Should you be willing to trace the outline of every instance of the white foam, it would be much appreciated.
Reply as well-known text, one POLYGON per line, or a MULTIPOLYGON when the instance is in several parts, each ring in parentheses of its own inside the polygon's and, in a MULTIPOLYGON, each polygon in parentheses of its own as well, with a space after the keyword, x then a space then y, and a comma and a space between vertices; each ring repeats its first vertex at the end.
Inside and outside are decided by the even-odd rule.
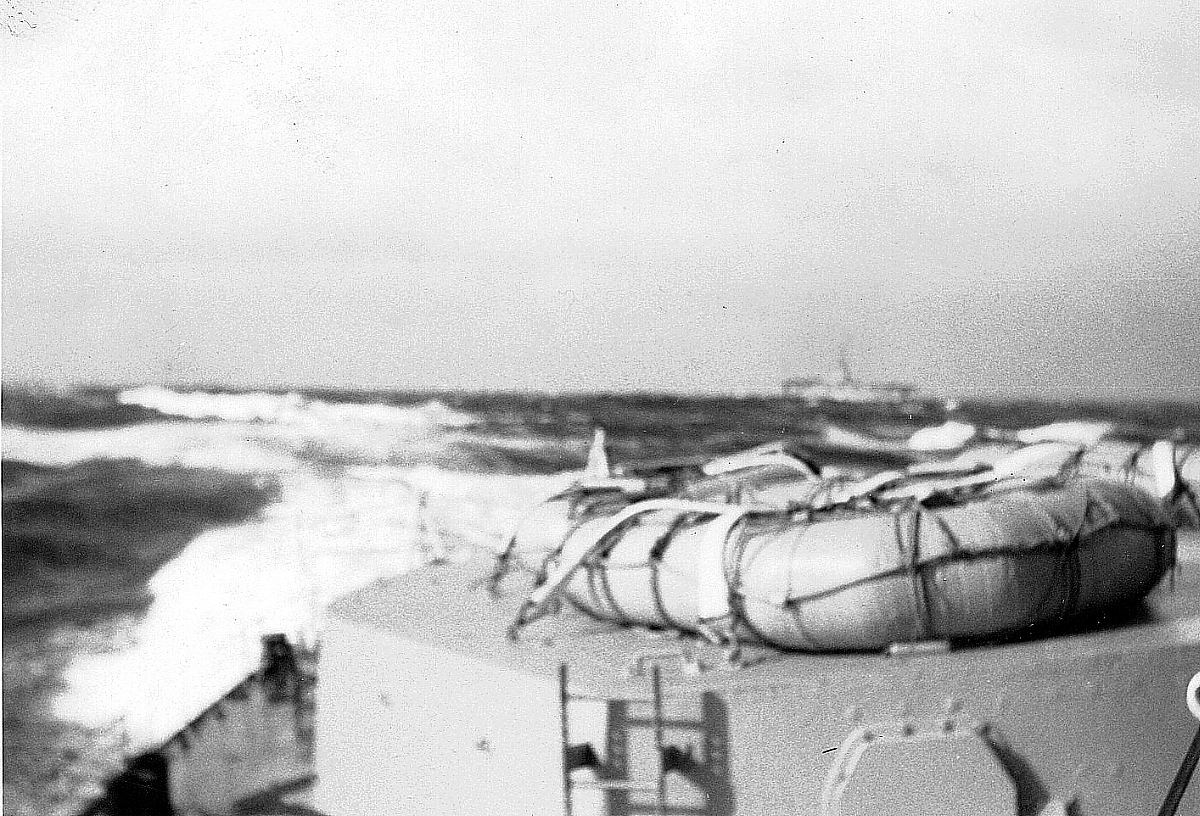
POLYGON ((451 547, 474 546, 497 550, 530 505, 561 486, 567 477, 499 476, 454 472, 432 468, 359 467, 336 477, 301 471, 284 475, 282 500, 248 523, 207 532, 157 572, 148 585, 154 599, 135 631, 131 649, 79 658, 67 669, 67 690, 55 700, 56 714, 93 727, 122 720, 134 748, 151 745, 170 736, 257 666, 262 635, 280 632, 309 643, 318 638, 323 610, 332 600, 380 577, 402 573, 451 547), (418 517, 417 506, 424 493, 424 512, 418 517))
POLYGON ((908 444, 913 450, 924 451, 950 451, 960 449, 978 435, 978 428, 973 424, 953 420, 949 420, 942 424, 919 429, 910 436, 908 444))
POLYGON ((1056 442, 1075 443, 1089 447, 1095 445, 1115 428, 1111 423, 1080 420, 1074 421, 1061 421, 1017 431, 1015 438, 1019 441, 1026 444, 1051 441, 1056 442))
POLYGON ((153 466, 174 466, 222 469, 237 472, 271 472, 297 469, 299 463, 286 444, 277 444, 269 434, 250 427, 222 424, 200 424, 165 421, 110 428, 75 430, 33 429, 10 423, 4 428, 3 457, 48 466, 68 466, 95 459, 134 459, 153 466))
POLYGON ((311 642, 318 636, 323 609, 335 598, 380 577, 401 573, 453 547, 501 548, 527 507, 565 484, 570 477, 486 475, 411 463, 459 461, 463 429, 478 420, 434 400, 412 407, 327 402, 297 395, 182 393, 151 386, 122 392, 119 400, 197 422, 172 419, 103 429, 43 430, 9 424, 4 430, 4 456, 38 464, 67 466, 94 459, 134 459, 153 466, 200 467, 267 474, 280 481, 281 499, 247 523, 211 530, 195 539, 150 579, 151 604, 135 626, 128 645, 108 653, 79 655, 64 673, 65 689, 53 702, 57 715, 92 727, 122 722, 134 749, 164 740, 258 666, 262 635, 280 632, 311 642))
POLYGON ((420 428, 441 427, 462 427, 476 424, 479 420, 468 413, 457 411, 435 399, 416 406, 397 406, 374 403, 339 403, 307 398, 295 392, 280 394, 257 392, 235 394, 198 391, 180 392, 159 386, 150 385, 123 391, 117 395, 117 402, 149 408, 163 415, 197 419, 215 419, 233 422, 265 422, 317 427, 331 423, 420 428))

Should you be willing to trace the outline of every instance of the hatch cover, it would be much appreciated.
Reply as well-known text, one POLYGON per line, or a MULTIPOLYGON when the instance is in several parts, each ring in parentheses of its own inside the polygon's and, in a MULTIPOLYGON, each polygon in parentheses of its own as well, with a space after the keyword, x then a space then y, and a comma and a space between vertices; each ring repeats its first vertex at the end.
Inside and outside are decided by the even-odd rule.
POLYGON ((948 720, 920 730, 909 722, 855 728, 840 747, 826 781, 822 805, 823 816, 982 816, 1017 816, 1017 791, 1014 783, 986 741, 970 725, 948 720))

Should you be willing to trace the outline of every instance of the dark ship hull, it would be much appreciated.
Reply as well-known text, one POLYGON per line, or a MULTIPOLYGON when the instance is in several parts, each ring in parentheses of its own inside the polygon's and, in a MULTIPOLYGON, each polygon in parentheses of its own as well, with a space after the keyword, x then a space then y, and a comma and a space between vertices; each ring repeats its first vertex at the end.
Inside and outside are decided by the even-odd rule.
POLYGON ((264 637, 261 666, 163 743, 131 759, 123 773, 109 782, 105 794, 80 816, 167 816, 171 814, 316 814, 308 805, 315 776, 313 764, 313 728, 316 651, 290 642, 281 634, 264 637))

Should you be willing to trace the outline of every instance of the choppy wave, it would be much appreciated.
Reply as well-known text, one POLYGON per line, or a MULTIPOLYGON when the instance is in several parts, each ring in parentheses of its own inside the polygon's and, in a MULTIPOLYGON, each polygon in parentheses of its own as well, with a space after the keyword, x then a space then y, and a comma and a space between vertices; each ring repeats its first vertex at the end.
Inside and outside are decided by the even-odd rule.
POLYGON ((285 471, 299 467, 299 460, 286 445, 275 442, 272 435, 221 424, 189 424, 158 421, 112 428, 63 431, 9 424, 4 431, 4 458, 47 466, 65 467, 93 460, 135 460, 150 466, 207 468, 246 473, 285 471))
POLYGON ((285 477, 281 499, 249 523, 210 531, 193 540, 181 554, 162 567, 148 583, 154 600, 138 625, 132 649, 76 661, 65 674, 69 690, 56 700, 56 714, 92 727, 120 719, 133 744, 146 744, 165 738, 254 667, 262 634, 281 632, 310 643, 318 639, 322 610, 335 598, 378 577, 401 573, 432 559, 452 557, 476 547, 498 550, 525 507, 564 485, 561 477, 472 475, 432 468, 399 469, 381 466, 361 469, 332 481, 301 473, 285 477), (157 689, 151 700, 144 692, 147 687, 157 689))
POLYGON ((162 415, 198 419, 212 419, 233 422, 270 422, 319 428, 339 424, 409 428, 462 427, 478 424, 478 418, 464 412, 454 410, 435 398, 415 406, 400 406, 377 403, 368 404, 331 402, 307 397, 296 392, 277 394, 268 392, 228 393, 199 391, 183 392, 152 385, 121 391, 116 396, 117 403, 150 409, 162 415))
POLYGON ((949 420, 942 424, 925 427, 917 430, 908 438, 908 446, 914 450, 927 451, 953 450, 961 447, 977 438, 979 434, 979 428, 972 423, 966 423, 954 420, 949 420))
MULTIPOLYGON (((330 600, 368 582, 469 547, 499 548, 525 508, 564 484, 564 476, 495 472, 519 457, 534 457, 560 447, 554 442, 473 436, 463 431, 478 424, 478 418, 432 399, 409 406, 332 402, 291 395, 183 393, 151 387, 118 393, 116 400, 195 422, 169 419, 123 426, 64 430, 8 424, 4 455, 28 475, 75 482, 80 521, 69 531, 66 516, 49 520, 51 535, 70 542, 97 542, 97 546, 74 547, 75 571, 57 582, 87 592, 88 576, 114 571, 135 575, 110 537, 131 519, 102 520, 96 505, 106 502, 186 511, 203 496, 164 494, 161 485, 189 473, 246 474, 246 490, 270 483, 275 500, 248 519, 222 524, 191 539, 182 551, 143 579, 148 605, 123 636, 125 647, 77 655, 61 673, 65 688, 54 700, 55 716, 92 728, 118 725, 133 748, 165 738, 255 666, 261 635, 280 631, 309 642, 318 636, 321 611, 330 600), (114 472, 138 483, 124 493, 111 489, 114 472)), ((18 514, 27 508, 10 490, 5 504, 18 514)), ((44 488, 25 479, 30 496, 44 488)))
POLYGON ((4 422, 60 429, 110 427, 151 421, 160 417, 155 411, 136 405, 124 405, 117 403, 111 390, 92 388, 65 389, 40 386, 14 386, 5 384, 2 389, 2 405, 4 422))
MULTIPOLYGON (((558 477, 498 473, 523 457, 536 457, 543 446, 500 439, 497 446, 471 433, 477 418, 431 398, 405 406, 310 399, 296 395, 188 394, 157 388, 109 394, 109 406, 89 401, 89 422, 40 422, 36 412, 4 417, 5 512, 26 523, 27 537, 5 536, 6 681, 31 689, 6 716, 8 745, 26 754, 6 783, 12 802, 24 802, 28 812, 71 813, 107 764, 82 757, 151 745, 171 734, 255 667, 262 635, 277 632, 312 641, 319 633, 321 612, 330 599, 372 580, 472 547, 498 547, 524 508, 560 484, 558 477), (247 512, 205 515, 202 524, 178 524, 180 517, 200 517, 216 489, 228 491, 221 500, 247 512), (128 415, 120 406, 137 408, 138 422, 92 421, 95 417, 128 415), (42 621, 37 631, 7 624, 17 620, 42 621), (259 492, 272 491, 264 507, 259 492), (44 712, 40 697, 52 693, 44 712), (166 531, 155 538, 146 527, 166 531)), ((65 415, 51 399, 49 412, 65 415)))
POLYGON ((178 392, 156 386, 119 392, 111 401, 151 412, 156 420, 66 430, 27 422, 25 415, 6 421, 4 457, 48 465, 66 466, 93 459, 134 459, 150 465, 225 469, 245 473, 289 471, 306 467, 329 470, 380 463, 399 467, 433 464, 444 468, 478 472, 553 472, 569 468, 579 455, 583 441, 553 437, 535 438, 509 432, 506 436, 487 429, 476 416, 432 398, 406 405, 358 401, 342 403, 305 397, 298 394, 178 392))
POLYGON ((1087 420, 1062 420, 1043 425, 1015 430, 1010 430, 982 427, 975 424, 956 420, 949 420, 944 423, 920 428, 908 438, 907 445, 911 450, 932 452, 957 450, 975 441, 1006 440, 1028 444, 1051 441, 1071 443, 1091 447, 1112 434, 1116 429, 1115 423, 1087 420))
POLYGON ((126 730, 119 722, 99 722, 96 727, 51 715, 51 702, 71 668, 93 655, 125 653, 136 644, 140 616, 154 600, 147 582, 198 535, 215 527, 235 527, 278 498, 274 480, 224 471, 149 466, 130 459, 90 460, 66 466, 38 465, 9 459, 3 462, 5 810, 12 813, 68 813, 95 780, 113 771, 126 730))

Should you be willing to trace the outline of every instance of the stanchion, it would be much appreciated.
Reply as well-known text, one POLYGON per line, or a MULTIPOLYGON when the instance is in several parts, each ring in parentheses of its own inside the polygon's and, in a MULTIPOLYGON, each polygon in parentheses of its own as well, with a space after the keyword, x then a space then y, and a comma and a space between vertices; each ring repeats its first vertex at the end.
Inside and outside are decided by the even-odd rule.
MULTIPOLYGON (((1197 765, 1200 761, 1200 727, 1197 731, 1187 751, 1157 816, 1175 816, 1197 765)), ((1200 673, 1196 673, 1188 684, 1187 693, 1187 706, 1195 718, 1200 719, 1200 673)))

